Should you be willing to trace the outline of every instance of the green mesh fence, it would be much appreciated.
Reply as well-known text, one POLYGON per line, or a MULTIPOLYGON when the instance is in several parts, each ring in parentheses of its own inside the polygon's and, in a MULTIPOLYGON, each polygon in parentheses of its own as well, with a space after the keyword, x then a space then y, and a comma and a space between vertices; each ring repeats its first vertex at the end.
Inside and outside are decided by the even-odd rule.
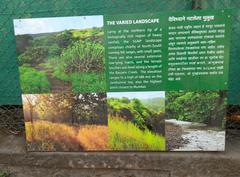
POLYGON ((24 129, 23 122, 22 106, 5 106, 8 105, 22 105, 21 96, 21 91, 19 81, 19 75, 16 57, 16 49, 13 25, 13 19, 25 18, 44 17, 67 16, 93 15, 104 14, 138 13, 147 12, 171 11, 182 10, 190 10, 192 7, 192 0, 137 0, 91 0, 93 1, 85 0, 41 0, 37 1, 33 0, 0 0, 0 45, 1 43, 0 51, 0 96, 0 120, 0 128, 8 131, 17 133, 24 129))
POLYGON ((230 59, 229 88, 229 104, 235 105, 240 104, 240 42, 239 44, 240 38, 240 1, 238 0, 202 0, 199 4, 199 6, 203 9, 223 9, 227 8, 232 9, 233 16, 232 21, 232 37, 231 44, 230 59))
POLYGON ((185 10, 191 9, 192 4, 191 0, 139 0, 94 0, 91 1, 87 0, 41 0, 37 1, 31 0, 0 0, 0 45, 1 43, 0 52, 0 72, 1 70, 0 79, 0 105, 21 105, 21 92, 19 82, 19 75, 16 60, 16 48, 14 35, 13 22, 13 18, 26 18, 43 17, 66 16, 88 15, 109 14, 129 13, 152 12, 166 11, 185 10))
POLYGON ((19 81, 19 76, 16 55, 16 49, 13 25, 13 19, 20 18, 48 17, 63 16, 73 16, 88 15, 109 14, 138 13, 149 12, 172 11, 177 11, 197 9, 214 9, 233 8, 233 28, 231 52, 230 73, 230 91, 229 104, 240 104, 240 84, 239 80, 240 62, 238 53, 240 53, 240 26, 240 0, 136 0, 66 0, 37 0, 0 0, 0 62, 0 106, 0 128, 4 128, 9 130, 12 132, 18 132, 23 129, 23 115, 21 106, 4 106, 7 105, 21 105, 21 91, 19 81))

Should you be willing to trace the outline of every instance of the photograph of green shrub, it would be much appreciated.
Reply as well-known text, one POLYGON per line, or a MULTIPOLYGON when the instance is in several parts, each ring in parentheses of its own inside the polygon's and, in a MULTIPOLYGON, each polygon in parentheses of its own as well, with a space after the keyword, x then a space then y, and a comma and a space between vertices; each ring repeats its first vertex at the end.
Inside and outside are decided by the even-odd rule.
POLYGON ((103 29, 103 16, 87 16, 83 17, 67 17, 45 18, 19 19, 14 20, 14 27, 16 38, 17 56, 19 67, 21 89, 24 94, 49 93, 55 93, 61 91, 78 93, 101 92, 106 91, 104 51, 103 40, 104 36, 103 29))
POLYGON ((223 90, 217 91, 197 91, 193 92, 181 91, 172 91, 166 92, 166 118, 165 122, 166 130, 167 149, 171 151, 225 151, 225 128, 226 116, 227 96, 227 92, 223 90))
POLYGON ((112 92, 107 94, 108 112, 109 143, 109 149, 112 150, 129 151, 133 150, 138 151, 165 151, 165 121, 164 123, 165 115, 165 92, 112 92))

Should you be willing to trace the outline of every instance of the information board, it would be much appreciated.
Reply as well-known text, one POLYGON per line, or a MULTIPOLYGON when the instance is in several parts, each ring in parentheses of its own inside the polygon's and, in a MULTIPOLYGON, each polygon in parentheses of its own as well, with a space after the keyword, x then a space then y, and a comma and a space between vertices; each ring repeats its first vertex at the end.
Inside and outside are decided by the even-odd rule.
POLYGON ((227 100, 231 19, 230 13, 227 9, 216 11, 193 11, 135 14, 83 16, 47 18, 15 19, 14 24, 15 33, 25 120, 27 147, 28 151, 223 151, 225 147, 225 119, 227 100))
POLYGON ((227 89, 228 83, 229 47, 230 37, 230 25, 231 21, 229 13, 224 11, 210 12, 212 11, 191 11, 183 13, 180 12, 172 13, 146 14, 106 16, 104 18, 107 67, 108 91, 125 91, 148 90, 204 90, 227 89))

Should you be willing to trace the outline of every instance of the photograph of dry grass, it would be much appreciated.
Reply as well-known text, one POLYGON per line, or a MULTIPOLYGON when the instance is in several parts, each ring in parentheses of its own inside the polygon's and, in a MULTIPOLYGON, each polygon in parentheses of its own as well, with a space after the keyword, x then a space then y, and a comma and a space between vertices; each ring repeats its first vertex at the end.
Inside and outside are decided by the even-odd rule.
POLYGON ((70 93, 63 93, 59 94, 35 94, 23 95, 23 102, 25 121, 26 131, 27 149, 30 151, 90 151, 97 150, 99 151, 108 149, 108 139, 107 116, 107 102, 105 93, 72 94, 70 93))

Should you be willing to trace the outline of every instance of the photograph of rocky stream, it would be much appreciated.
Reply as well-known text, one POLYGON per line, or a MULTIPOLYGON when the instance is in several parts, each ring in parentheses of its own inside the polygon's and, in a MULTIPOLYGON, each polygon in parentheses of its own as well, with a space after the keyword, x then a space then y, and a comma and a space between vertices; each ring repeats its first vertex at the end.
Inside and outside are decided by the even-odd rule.
POLYGON ((165 128, 167 143, 167 149, 171 151, 225 151, 225 129, 226 101, 226 91, 202 91, 200 92, 167 92, 166 99, 166 113, 165 128))

